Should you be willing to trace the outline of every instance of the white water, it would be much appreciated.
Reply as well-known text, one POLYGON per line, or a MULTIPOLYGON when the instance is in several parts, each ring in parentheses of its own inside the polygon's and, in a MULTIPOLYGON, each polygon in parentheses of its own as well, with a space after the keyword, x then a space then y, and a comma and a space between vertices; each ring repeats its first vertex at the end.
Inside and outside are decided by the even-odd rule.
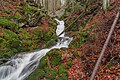
POLYGON ((61 0, 62 7, 64 4, 65 4, 66 0, 61 0))
POLYGON ((59 36, 59 37, 64 37, 65 36, 65 32, 63 34, 61 34, 63 30, 64 31, 65 26, 64 26, 64 21, 59 21, 58 19, 55 19, 57 21, 58 25, 57 25, 56 34, 57 36, 59 36), (61 35, 60 35, 61 34, 61 35), (59 35, 60 35, 60 36, 59 35))
MULTIPOLYGON (((67 48, 70 43, 72 40, 73 39, 66 36, 65 37, 65 33, 63 33, 63 34, 58 37, 60 37, 62 38, 58 40, 57 44, 53 46, 50 48, 43 49, 39 51, 30 53, 28 54, 20 54, 13 57, 7 62, 6 63, 1 65, 0 68, 0 80, 23 80, 27 78, 25 77, 28 77, 37 67, 41 58, 46 55, 46 53, 53 49, 59 49, 63 47, 67 48)), ((56 35, 58 35, 63 31, 65 26, 64 25, 64 21, 59 21, 58 19, 54 19, 56 20, 58 24, 56 32, 56 35)))

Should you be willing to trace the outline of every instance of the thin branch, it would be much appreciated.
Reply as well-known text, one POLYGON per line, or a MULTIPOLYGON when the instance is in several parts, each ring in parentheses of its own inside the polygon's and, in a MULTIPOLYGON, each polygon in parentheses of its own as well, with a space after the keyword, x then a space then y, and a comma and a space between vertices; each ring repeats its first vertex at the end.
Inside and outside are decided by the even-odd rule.
POLYGON ((47 55, 47 64, 49 67, 50 69, 51 67, 49 57, 47 55))
POLYGON ((96 64, 92 74, 90 80, 93 80, 97 71, 103 57, 105 51, 110 40, 115 27, 119 18, 120 13, 118 12, 115 18, 110 30, 107 38, 105 42, 99 57, 96 64))

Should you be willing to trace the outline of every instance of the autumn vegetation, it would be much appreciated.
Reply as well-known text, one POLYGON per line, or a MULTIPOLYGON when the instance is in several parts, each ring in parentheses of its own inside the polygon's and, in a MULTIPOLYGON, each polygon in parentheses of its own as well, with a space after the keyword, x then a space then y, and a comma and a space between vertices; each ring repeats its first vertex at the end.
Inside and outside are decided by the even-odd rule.
MULTIPOLYGON (((52 17, 47 14, 47 10, 43 9, 42 7, 40 11, 36 8, 40 5, 34 3, 34 7, 31 1, 29 0, 26 1, 22 0, 1 0, 0 3, 0 64, 4 63, 9 60, 9 58, 15 55, 19 54, 23 54, 49 47, 55 44, 57 36, 56 37, 55 30, 57 25, 55 21, 54 20, 55 17, 61 20, 65 20, 66 31, 66 35, 73 37, 73 41, 70 44, 68 49, 63 48, 61 49, 55 49, 51 51, 44 57, 40 60, 40 64, 36 70, 29 76, 27 80, 89 80, 95 65, 107 36, 113 22, 116 14, 119 9, 120 1, 118 0, 113 0, 113 1, 107 9, 106 11, 101 8, 103 4, 104 3, 100 0, 75 0, 75 4, 71 5, 72 4, 68 1, 68 5, 65 9, 64 15, 57 17, 59 16, 52 16, 52 17)), ((120 21, 119 19, 114 32, 114 33, 105 52, 105 54, 102 60, 102 62, 95 77, 95 80, 119 80, 120 78, 120 21)))

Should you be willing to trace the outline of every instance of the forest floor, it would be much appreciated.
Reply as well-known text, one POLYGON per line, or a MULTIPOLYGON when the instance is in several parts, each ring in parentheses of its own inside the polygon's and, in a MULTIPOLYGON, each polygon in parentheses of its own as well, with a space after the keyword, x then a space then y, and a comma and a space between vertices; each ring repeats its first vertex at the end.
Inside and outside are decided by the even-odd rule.
MULTIPOLYGON (((74 38, 70 45, 68 49, 54 50, 53 50, 46 55, 40 63, 37 70, 31 74, 28 80, 68 80, 89 80, 97 60, 104 44, 109 32, 115 18, 116 14, 120 7, 120 1, 118 0, 114 0, 115 2, 106 13, 102 10, 95 16, 94 17, 92 13, 89 14, 91 15, 85 15, 81 18, 79 20, 78 18, 77 27, 83 25, 78 23, 81 23, 82 19, 87 19, 91 17, 92 17, 92 20, 85 24, 85 26, 81 28, 77 31, 73 29, 74 30, 69 33, 70 36, 74 38)), ((39 21, 40 27, 31 27, 27 26, 26 28, 22 27, 20 28, 21 32, 17 33, 15 33, 15 39, 17 35, 21 35, 23 36, 21 45, 27 49, 23 50, 22 50, 21 46, 17 48, 16 48, 12 50, 16 50, 12 52, 9 51, 15 46, 20 46, 18 45, 7 46, 12 43, 8 39, 3 40, 5 38, 7 38, 5 32, 7 29, 0 24, 0 42, 1 40, 0 46, 1 50, 0 54, 2 59, 7 56, 7 58, 11 56, 12 55, 8 55, 9 53, 13 55, 14 52, 18 53, 20 52, 31 51, 40 47, 45 47, 45 43, 50 39, 55 37, 56 36, 51 37, 51 35, 54 35, 55 27, 56 25, 53 21, 53 25, 49 25, 52 22, 49 22, 50 18, 46 17, 48 18, 44 18, 39 21), (49 38, 42 39, 42 41, 43 42, 39 41, 34 42, 35 39, 39 39, 44 38, 39 36, 45 36, 49 38), (5 48, 1 46, 3 46, 3 44, 7 42, 7 40, 10 42, 5 48), (39 35, 40 32, 41 34, 41 30, 50 34, 47 35, 43 34, 39 35), (2 51, 3 52, 8 52, 7 54, 3 55, 2 51), (21 49, 21 51, 15 51, 18 49, 21 49), (47 27, 52 26, 52 28, 47 27), (36 29, 38 33, 34 33, 36 32, 36 29), (27 45, 22 45, 24 43, 27 45), (40 31, 37 30, 40 29, 40 31), (39 44, 39 45, 36 44, 40 43, 39 44), (34 37, 36 38, 31 38, 34 37), (28 48, 25 47, 30 47, 28 48)), ((120 80, 120 19, 119 19, 114 31, 114 32, 107 48, 104 54, 101 64, 97 73, 94 80, 120 80)), ((5 4, 2 6, 0 6, 0 10, 4 8, 8 11, 5 11, 1 10, 0 12, 0 16, 9 16, 13 15, 10 11, 14 12, 15 11, 16 11, 18 7, 17 6, 18 0, 11 1, 11 2, 8 0, 4 0, 5 4)), ((69 19, 75 15, 79 14, 79 12, 75 12, 75 13, 70 15, 66 17, 66 18, 70 24, 69 19)), ((26 16, 22 16, 23 18, 26 16)))
MULTIPOLYGON (((72 61, 73 63, 72 67, 70 68, 68 72, 69 72, 69 76, 70 80, 72 80, 72 79, 74 75, 74 80, 89 80, 95 65, 101 51, 107 37, 114 20, 116 15, 116 11, 115 8, 117 9, 119 7, 120 3, 120 1, 116 0, 115 5, 111 6, 111 10, 105 13, 102 11, 96 16, 86 25, 85 29, 91 26, 91 27, 95 25, 96 26, 92 28, 91 32, 88 33, 90 34, 89 36, 86 43, 85 43, 79 48, 77 49, 80 51, 81 55, 80 57, 76 58, 72 61), (81 74, 80 76, 77 74, 81 74)), ((119 19, 114 32, 107 48, 104 54, 101 65, 100 64, 99 69, 95 77, 95 80, 120 80, 120 19, 119 19)))

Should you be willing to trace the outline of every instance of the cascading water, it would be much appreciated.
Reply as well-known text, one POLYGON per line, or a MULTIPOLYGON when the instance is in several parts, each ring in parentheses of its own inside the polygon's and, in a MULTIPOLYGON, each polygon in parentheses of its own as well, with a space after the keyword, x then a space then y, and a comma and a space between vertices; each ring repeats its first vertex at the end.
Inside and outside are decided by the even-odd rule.
POLYGON ((64 4, 65 4, 66 0, 61 0, 62 7, 64 4))
MULTIPOLYGON (((65 37, 65 33, 62 34, 58 37, 61 37, 56 44, 57 45, 55 45, 50 48, 43 49, 39 51, 30 53, 28 54, 20 54, 13 57, 7 62, 1 65, 0 68, 0 80, 23 80, 27 78, 25 77, 28 77, 37 67, 41 58, 46 55, 46 53, 53 49, 59 49, 63 47, 67 48, 70 43, 72 40, 73 39, 66 36, 65 37)), ((59 21, 58 19, 54 19, 56 20, 58 24, 56 32, 56 35, 59 35, 64 29, 64 21, 59 21)))

